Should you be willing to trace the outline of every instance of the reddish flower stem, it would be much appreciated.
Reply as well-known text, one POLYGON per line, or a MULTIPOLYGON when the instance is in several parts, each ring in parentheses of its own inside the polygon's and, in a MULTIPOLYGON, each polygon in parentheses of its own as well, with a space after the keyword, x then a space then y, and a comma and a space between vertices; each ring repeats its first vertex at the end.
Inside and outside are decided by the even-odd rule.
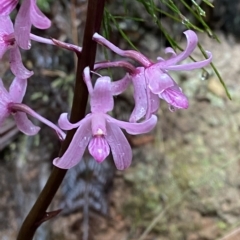
MULTIPOLYGON (((105 0, 88 0, 88 6, 86 23, 83 41, 83 46, 82 53, 78 55, 78 61, 76 78, 73 102, 71 114, 70 119, 71 122, 76 122, 84 118, 85 114, 88 96, 88 92, 85 84, 84 83, 82 73, 84 68, 89 65, 92 70, 94 64, 96 52, 96 42, 92 41, 92 36, 94 32, 99 32, 103 16, 105 0)), ((32 208, 23 223, 18 235, 17 240, 32 240, 36 231, 40 224, 54 216, 56 211, 48 213, 46 212, 60 185, 67 171, 56 167, 54 167, 50 176, 46 184, 32 208)), ((67 149, 74 135, 75 131, 74 129, 67 133, 66 139, 64 141, 60 150, 59 156, 62 156, 67 149)))

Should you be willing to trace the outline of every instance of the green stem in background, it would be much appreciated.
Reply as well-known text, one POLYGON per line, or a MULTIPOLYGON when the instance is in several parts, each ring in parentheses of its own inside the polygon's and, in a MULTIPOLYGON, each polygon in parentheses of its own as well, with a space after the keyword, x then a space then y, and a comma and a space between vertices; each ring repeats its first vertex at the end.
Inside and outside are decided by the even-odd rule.
MULTIPOLYGON (((83 80, 82 73, 84 68, 89 65, 92 70, 94 64, 96 52, 96 43, 92 40, 92 36, 94 32, 99 32, 103 16, 105 0, 88 0, 88 6, 86 24, 84 33, 82 54, 78 56, 78 61, 76 78, 72 108, 70 119, 71 122, 76 122, 84 118, 85 114, 88 96, 88 92, 83 80)), ((43 222, 48 220, 54 216, 59 212, 59 210, 48 213, 46 211, 50 204, 63 180, 67 170, 61 169, 54 167, 50 176, 46 184, 32 208, 23 223, 18 235, 17 240, 32 240, 37 229, 43 222)), ((62 156, 67 149, 74 135, 75 131, 74 129, 67 133, 66 139, 64 141, 60 150, 59 156, 62 156)))

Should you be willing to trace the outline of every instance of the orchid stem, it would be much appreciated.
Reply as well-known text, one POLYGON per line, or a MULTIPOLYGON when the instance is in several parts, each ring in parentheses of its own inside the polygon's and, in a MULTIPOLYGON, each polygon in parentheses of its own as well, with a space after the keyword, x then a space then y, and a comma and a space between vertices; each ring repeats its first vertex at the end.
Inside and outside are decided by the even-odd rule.
MULTIPOLYGON (((96 42, 92 41, 92 37, 95 32, 99 32, 103 16, 105 0, 89 0, 88 3, 86 25, 84 33, 82 54, 78 54, 78 61, 76 78, 72 108, 70 120, 72 122, 76 122, 84 118, 85 114, 88 96, 87 89, 82 77, 83 69, 88 65, 92 70, 94 64, 96 52, 96 42)), ((46 212, 63 180, 67 170, 56 168, 58 167, 53 167, 53 169, 46 184, 32 208, 27 216, 24 221, 18 235, 17 240, 32 240, 37 229, 44 219, 48 220, 47 216, 46 212)), ((63 142, 62 146, 60 150, 59 156, 62 156, 67 149, 74 135, 75 131, 74 129, 68 132, 66 138, 63 142)))

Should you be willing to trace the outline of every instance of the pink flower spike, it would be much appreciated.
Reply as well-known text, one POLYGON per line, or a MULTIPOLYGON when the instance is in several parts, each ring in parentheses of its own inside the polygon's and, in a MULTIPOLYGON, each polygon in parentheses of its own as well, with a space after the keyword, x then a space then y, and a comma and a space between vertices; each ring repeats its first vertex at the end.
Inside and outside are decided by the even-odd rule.
POLYGON ((144 116, 146 119, 150 117, 152 113, 156 112, 159 105, 159 101, 156 101, 156 95, 168 102, 172 107, 179 108, 188 108, 188 101, 186 97, 171 77, 168 72, 170 70, 174 71, 183 70, 187 71, 205 67, 210 64, 212 60, 212 53, 206 50, 207 59, 196 62, 176 65, 190 56, 196 47, 198 42, 198 38, 195 32, 191 30, 188 30, 184 32, 187 39, 187 45, 184 51, 178 54, 171 48, 169 47, 165 49, 165 53, 170 55, 169 59, 166 60, 161 57, 158 57, 158 62, 154 63, 142 54, 132 50, 125 51, 117 47, 96 32, 93 36, 93 39, 100 44, 102 44, 121 56, 128 57, 139 62, 145 68, 145 85, 144 82, 144 78, 137 74, 137 70, 130 74, 133 80, 135 78, 140 80, 136 81, 133 81, 135 91, 134 96, 136 104, 133 112, 130 118, 130 122, 136 122, 144 116), (143 83, 142 86, 138 83, 141 81, 143 83), (148 92, 150 88, 151 93, 148 92))
POLYGON ((0 7, 0 16, 6 16, 10 14, 15 8, 18 2, 18 0, 1 0, 0 7))
POLYGON ((98 162, 102 162, 109 154, 110 148, 117 169, 122 170, 126 169, 131 164, 132 156, 131 148, 126 138, 120 129, 123 128, 129 132, 134 134, 145 133, 153 129, 157 121, 157 117, 153 115, 150 119, 141 123, 128 123, 121 121, 119 121, 107 115, 107 111, 112 111, 113 96, 111 94, 111 82, 108 77, 104 76, 97 79, 95 86, 93 89, 88 75, 89 73, 89 68, 85 68, 84 73, 84 78, 91 93, 90 95, 91 99, 90 102, 92 112, 83 119, 77 123, 73 124, 70 123, 67 118, 67 114, 62 114, 59 120, 59 125, 66 129, 78 128, 69 147, 62 157, 54 159, 53 164, 59 168, 68 169, 76 165, 81 159, 87 145, 90 153, 95 159, 98 162), (96 104, 100 102, 103 101, 103 106, 96 104))
POLYGON ((30 37, 31 25, 33 25, 37 28, 42 29, 46 29, 50 27, 51 26, 51 22, 39 9, 36 4, 36 0, 24 0, 17 15, 15 23, 15 37, 18 44, 21 48, 28 50, 30 47, 30 37))

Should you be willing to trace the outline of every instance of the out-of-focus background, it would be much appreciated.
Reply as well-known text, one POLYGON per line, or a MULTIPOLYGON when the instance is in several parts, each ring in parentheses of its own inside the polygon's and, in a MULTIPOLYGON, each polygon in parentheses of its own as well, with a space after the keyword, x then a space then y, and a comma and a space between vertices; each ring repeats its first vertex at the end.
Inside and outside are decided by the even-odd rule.
MULTIPOLYGON (((158 113, 159 121, 156 128, 149 134, 138 136, 126 135, 133 149, 133 163, 130 168, 123 172, 116 171, 111 158, 99 165, 86 153, 82 162, 76 167, 69 171, 49 210, 64 208, 59 216, 43 225, 36 234, 35 240, 75 240, 79 239, 104 240, 240 240, 240 186, 240 157, 239 138, 240 116, 240 46, 239 42, 240 26, 240 1, 216 0, 214 10, 202 3, 202 7, 206 13, 206 21, 219 37, 221 44, 206 34, 198 33, 199 41, 205 50, 212 51, 213 61, 225 82, 232 97, 232 102, 228 99, 222 86, 211 68, 207 68, 209 76, 203 76, 203 70, 187 72, 170 72, 171 76, 178 82, 189 99, 190 105, 189 109, 170 112, 167 105, 162 100, 161 107, 158 113)), ((0 129, 0 240, 15 240, 21 224, 45 183, 51 171, 51 160, 57 156, 60 145, 54 133, 44 126, 38 136, 28 137, 18 132, 10 117, 0 129)), ((36 73, 29 80, 28 91, 24 101, 28 105, 55 123, 61 113, 70 111, 76 59, 73 54, 55 47, 32 42, 31 50, 23 53, 25 65, 36 73)), ((116 18, 118 25, 112 28, 109 37, 114 43, 125 49, 132 47, 121 37, 118 30, 122 30, 139 50, 151 59, 155 59, 159 56, 164 57, 164 48, 169 45, 161 32, 139 1, 125 0, 108 1, 108 12, 122 17, 116 18), (136 18, 141 18, 145 21, 136 21, 124 18, 126 9, 136 18)), ((52 1, 42 0, 38 2, 46 14, 52 21, 52 27, 45 31, 33 29, 34 33, 47 37, 51 37, 81 45, 87 5, 87 0, 68 0, 52 1)), ((115 98, 115 108, 113 113, 118 119, 127 120, 134 106, 131 88, 123 94, 115 98)), ((168 32, 184 47, 187 41, 182 33, 186 28, 185 24, 175 22, 159 13, 158 19, 168 32)), ((6 55, 0 64, 0 72, 7 87, 11 83, 12 76, 9 70, 8 59, 6 55)), ((184 15, 194 22, 194 20, 179 0, 178 5, 184 15)), ((100 48, 97 57, 98 61, 105 60, 106 53, 100 48)), ((114 78, 120 78, 125 72, 113 71, 114 78)), ((204 59, 200 52, 196 51, 193 55, 198 60, 204 59)), ((161 1, 154 1, 157 6, 167 12, 161 1)), ((108 59, 118 59, 115 54, 108 52, 108 59)))

